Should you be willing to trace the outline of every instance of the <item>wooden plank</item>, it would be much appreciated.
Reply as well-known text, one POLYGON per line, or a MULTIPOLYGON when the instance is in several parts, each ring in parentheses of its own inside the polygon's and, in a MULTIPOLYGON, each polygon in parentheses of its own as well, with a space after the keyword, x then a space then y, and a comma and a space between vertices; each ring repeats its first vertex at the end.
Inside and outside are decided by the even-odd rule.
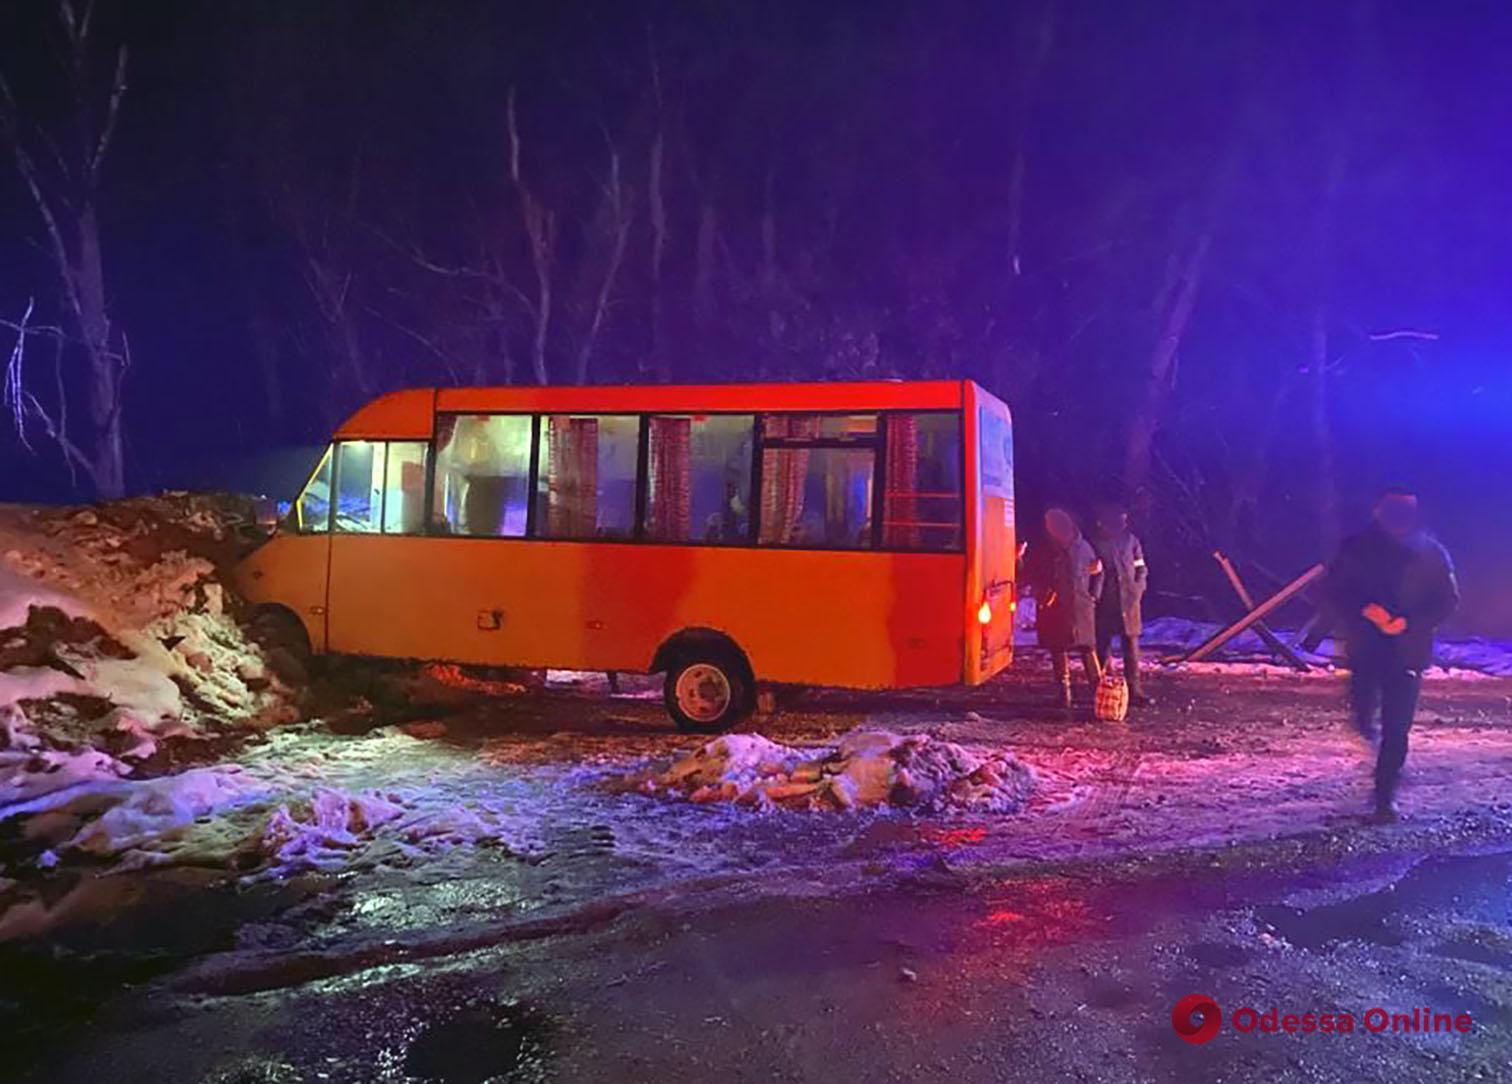
MULTIPOLYGON (((1310 671, 1310 666, 1297 652, 1278 637, 1264 621, 1257 621, 1254 627, 1262 639, 1275 655, 1290 666, 1302 672, 1310 671)), ((1219 550, 1213 554, 1248 613, 1255 608, 1255 603, 1247 587, 1230 559, 1219 550)))
POLYGON ((1199 661, 1278 609, 1325 575, 1326 567, 1320 562, 1309 569, 1270 598, 1178 660, 1184 662, 1199 661))

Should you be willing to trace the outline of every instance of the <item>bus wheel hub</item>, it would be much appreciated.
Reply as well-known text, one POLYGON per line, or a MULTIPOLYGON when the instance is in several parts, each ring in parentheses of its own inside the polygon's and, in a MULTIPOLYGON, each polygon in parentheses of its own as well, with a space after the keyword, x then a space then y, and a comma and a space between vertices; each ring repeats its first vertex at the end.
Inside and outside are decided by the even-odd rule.
POLYGON ((675 692, 679 707, 689 717, 700 722, 711 722, 719 718, 729 706, 732 694, 729 680, 719 668, 709 664, 700 663, 688 667, 678 675, 675 692))

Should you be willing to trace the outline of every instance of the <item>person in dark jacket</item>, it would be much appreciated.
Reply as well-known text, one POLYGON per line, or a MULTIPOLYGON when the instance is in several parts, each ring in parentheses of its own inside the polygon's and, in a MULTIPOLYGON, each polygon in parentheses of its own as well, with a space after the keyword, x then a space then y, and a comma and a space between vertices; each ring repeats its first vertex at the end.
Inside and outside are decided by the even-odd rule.
POLYGON ((1031 559, 1029 573, 1036 601, 1036 623, 1039 645, 1049 650, 1063 706, 1070 708, 1073 700, 1069 656, 1073 651, 1080 656, 1085 678, 1094 692, 1101 675, 1095 653, 1095 607, 1104 577, 1097 556, 1068 511, 1052 507, 1043 518, 1047 540, 1029 554, 1031 559))
POLYGON ((1410 489, 1389 489, 1376 504, 1372 526, 1345 541, 1328 572, 1327 593, 1348 646, 1354 724, 1367 740, 1376 740, 1379 718, 1379 748, 1375 773, 1375 810, 1378 821, 1395 820, 1395 793, 1408 748, 1408 733, 1415 714, 1423 671, 1432 663, 1435 630, 1458 607, 1459 593, 1451 560, 1445 549, 1422 528, 1417 497, 1410 489))
POLYGON ((1102 590, 1096 607, 1096 650, 1100 666, 1105 669, 1110 665, 1112 644, 1115 637, 1120 640, 1126 680, 1132 703, 1147 705, 1150 701, 1143 691, 1140 675, 1139 637, 1142 630, 1142 600, 1147 586, 1148 570, 1141 542, 1130 529, 1127 511, 1116 504, 1106 504, 1098 513, 1091 542, 1104 570, 1102 590))

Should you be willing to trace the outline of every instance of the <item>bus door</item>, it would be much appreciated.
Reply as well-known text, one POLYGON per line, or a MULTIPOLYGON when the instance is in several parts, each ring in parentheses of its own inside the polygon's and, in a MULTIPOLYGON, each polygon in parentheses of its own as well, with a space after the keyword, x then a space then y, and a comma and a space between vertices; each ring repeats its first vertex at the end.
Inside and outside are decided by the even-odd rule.
POLYGON ((434 598, 423 576, 427 557, 424 530, 427 441, 338 441, 335 452, 334 501, 326 606, 329 650, 343 653, 410 657, 426 655, 422 641, 425 614, 434 598))
POLYGON ((968 659, 968 677, 975 682, 983 682, 1012 663, 1017 560, 1011 413, 1006 405, 973 383, 966 408, 974 420, 976 464, 976 519, 974 573, 979 636, 974 658, 968 659))

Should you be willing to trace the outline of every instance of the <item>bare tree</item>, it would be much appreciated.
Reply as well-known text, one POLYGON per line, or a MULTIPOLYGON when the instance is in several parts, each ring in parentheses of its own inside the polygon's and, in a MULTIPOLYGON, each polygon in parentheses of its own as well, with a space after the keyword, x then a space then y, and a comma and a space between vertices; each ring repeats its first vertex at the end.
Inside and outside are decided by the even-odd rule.
POLYGON ((587 384, 589 377, 591 359, 606 320, 627 248, 633 216, 622 179, 621 161, 618 149, 611 140, 607 176, 603 183, 597 229, 604 251, 604 266, 578 350, 575 376, 577 384, 587 384))
POLYGON ((1130 499, 1142 505, 1147 502, 1153 443, 1173 383, 1178 356, 1200 292, 1213 239, 1213 226, 1210 222, 1201 228, 1180 259, 1161 317, 1160 331, 1150 355, 1142 399, 1136 408, 1129 435, 1123 482, 1130 499))
POLYGON ((647 190, 652 236, 650 256, 650 311, 652 334, 652 364, 659 378, 665 381, 670 378, 671 367, 666 345, 663 287, 664 265, 668 234, 668 220, 664 190, 666 134, 664 93, 660 63, 653 39, 649 47, 652 85, 655 107, 655 127, 648 158, 648 185, 647 190))
MULTIPOLYGON (((121 387, 130 362, 126 336, 111 320, 99 216, 101 178, 127 88, 127 46, 107 48, 97 39, 94 0, 80 8, 73 0, 56 0, 52 13, 60 36, 59 65, 65 79, 69 111, 57 132, 27 122, 8 81, 0 72, 0 127, 18 171, 46 232, 45 249, 56 272, 69 335, 58 344, 70 355, 83 355, 88 428, 81 436, 68 431, 68 381, 58 379, 58 400, 50 409, 17 385, 24 408, 18 424, 33 416, 56 445, 72 472, 82 472, 97 497, 121 497, 125 488, 121 387), (97 54, 107 49, 111 58, 108 69, 97 64, 97 54)), ((22 380, 26 331, 24 320, 13 364, 17 382, 22 380)))
POLYGON ((550 383, 547 354, 554 293, 552 270, 557 230, 555 214, 543 204, 524 180, 521 165, 521 142, 517 120, 515 90, 511 87, 507 97, 506 112, 509 146, 509 177, 518 195, 521 223, 525 234, 536 284, 536 292, 531 304, 534 325, 531 357, 535 380, 543 385, 550 383))

